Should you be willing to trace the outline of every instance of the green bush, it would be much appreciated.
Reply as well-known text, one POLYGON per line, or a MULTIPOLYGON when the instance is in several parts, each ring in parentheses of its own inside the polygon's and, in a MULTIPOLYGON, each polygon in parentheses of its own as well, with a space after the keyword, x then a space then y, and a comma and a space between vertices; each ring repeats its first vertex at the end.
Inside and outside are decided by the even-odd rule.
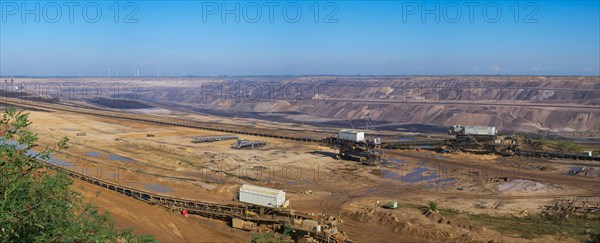
POLYGON ((27 129, 31 124, 28 119, 28 115, 17 111, 13 108, 8 108, 2 115, 0 122, 0 242, 113 242, 117 241, 138 242, 154 242, 154 238, 150 236, 137 237, 129 231, 117 231, 108 213, 100 213, 97 208, 88 203, 84 203, 81 195, 75 192, 70 188, 72 181, 66 172, 45 169, 42 160, 48 160, 53 152, 67 149, 68 138, 64 138, 53 147, 45 147, 40 153, 33 155, 26 152, 37 146, 38 136, 27 129))
POLYGON ((575 143, 571 141, 559 140, 555 143, 560 150, 565 151, 579 152, 582 150, 581 145, 575 143))
POLYGON ((438 203, 434 201, 428 201, 428 205, 431 210, 434 211, 438 211, 438 203))

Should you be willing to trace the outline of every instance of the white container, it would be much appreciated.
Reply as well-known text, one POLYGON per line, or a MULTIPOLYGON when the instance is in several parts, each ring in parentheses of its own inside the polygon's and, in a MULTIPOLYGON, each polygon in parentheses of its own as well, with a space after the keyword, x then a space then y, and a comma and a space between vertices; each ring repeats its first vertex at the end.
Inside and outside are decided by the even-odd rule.
POLYGON ((365 141, 365 137, 364 132, 355 131, 349 130, 341 130, 339 131, 339 135, 338 137, 343 140, 347 140, 357 142, 363 142, 365 141))
POLYGON ((496 135, 496 128, 494 127, 474 126, 466 126, 465 125, 464 130, 465 135, 483 135, 492 136, 496 135))
POLYGON ((240 187, 239 197, 239 201, 242 202, 258 205, 268 207, 279 208, 286 202, 285 195, 285 191, 281 190, 251 185, 245 184, 240 187))

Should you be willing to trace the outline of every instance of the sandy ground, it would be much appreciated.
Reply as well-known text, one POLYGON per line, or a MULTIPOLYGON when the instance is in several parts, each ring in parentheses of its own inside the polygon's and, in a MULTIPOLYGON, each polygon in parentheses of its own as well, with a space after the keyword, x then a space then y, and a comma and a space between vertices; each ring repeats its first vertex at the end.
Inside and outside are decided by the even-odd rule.
MULTIPOLYGON (((267 141, 269 145, 257 149, 237 150, 229 148, 234 140, 197 144, 190 142, 193 136, 218 135, 222 133, 109 119, 63 112, 47 112, 33 111, 30 116, 33 131, 40 135, 42 145, 51 144, 64 136, 69 136, 72 148, 56 157, 69 163, 68 167, 82 173, 156 193, 211 202, 233 202, 240 184, 248 183, 286 190, 292 208, 303 212, 326 213, 342 217, 345 223, 339 227, 353 240, 364 242, 388 242, 424 239, 435 241, 444 237, 460 241, 472 239, 514 241, 491 230, 473 232, 469 229, 462 230, 464 234, 445 235, 457 225, 439 228, 434 235, 425 235, 414 230, 420 227, 395 224, 392 228, 382 220, 372 220, 368 214, 371 201, 397 200, 401 202, 425 205, 428 200, 436 200, 444 207, 461 212, 516 215, 525 212, 538 212, 541 205, 549 205, 556 196, 597 196, 600 179, 565 175, 571 166, 568 162, 555 163, 539 159, 505 158, 490 155, 440 154, 424 151, 386 151, 392 162, 378 167, 366 167, 355 162, 332 159, 332 149, 316 145, 274 139, 240 136, 245 139, 267 141), (517 187, 504 185, 516 179, 534 182, 533 186, 517 187), (509 182, 492 180, 508 176, 509 182)), ((224 222, 197 217, 183 218, 177 213, 120 196, 110 191, 104 191, 91 202, 112 213, 119 228, 133 228, 136 233, 152 234, 162 241, 248 241, 253 233, 231 230, 224 222)), ((428 225, 426 217, 415 211, 396 219, 418 219, 418 224, 428 225)), ((85 184, 85 189, 80 192, 90 198, 99 188, 85 184)))
POLYGON ((248 242, 252 237, 250 233, 237 230, 230 227, 223 221, 204 218, 192 215, 187 218, 183 217, 179 212, 170 212, 161 207, 149 205, 143 202, 128 197, 124 197, 113 191, 108 191, 94 185, 75 180, 73 187, 84 196, 84 200, 98 206, 102 210, 109 211, 117 227, 123 229, 132 228, 137 235, 148 234, 154 235, 157 240, 162 242, 248 242), (96 197, 96 192, 100 192, 100 195, 96 197), (81 186, 85 187, 82 189, 78 188, 81 186))

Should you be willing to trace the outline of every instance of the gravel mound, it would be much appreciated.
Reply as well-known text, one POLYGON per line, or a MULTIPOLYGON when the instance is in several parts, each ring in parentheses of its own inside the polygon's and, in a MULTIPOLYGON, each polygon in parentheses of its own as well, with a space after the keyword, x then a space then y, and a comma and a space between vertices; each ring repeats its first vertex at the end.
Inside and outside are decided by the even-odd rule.
POLYGON ((596 167, 589 167, 585 168, 582 168, 581 170, 574 173, 572 173, 578 176, 581 176, 593 178, 600 178, 600 168, 596 167))
POLYGON ((498 190, 501 192, 508 192, 506 193, 515 192, 536 192, 544 190, 550 190, 549 186, 538 182, 527 180, 517 179, 505 183, 498 186, 498 190))

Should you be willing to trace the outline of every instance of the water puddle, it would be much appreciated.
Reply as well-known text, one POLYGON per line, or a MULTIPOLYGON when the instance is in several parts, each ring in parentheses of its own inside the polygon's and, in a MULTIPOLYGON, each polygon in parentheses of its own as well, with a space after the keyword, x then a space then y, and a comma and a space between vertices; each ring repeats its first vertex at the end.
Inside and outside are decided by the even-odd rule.
POLYGON ((109 160, 114 161, 120 161, 128 163, 130 163, 134 161, 128 158, 123 157, 116 155, 109 155, 108 158, 109 160))
POLYGON ((582 172, 583 172, 583 167, 579 166, 574 166, 570 168, 568 172, 563 173, 563 175, 576 175, 582 172))
POLYGON ((389 167, 400 169, 406 162, 396 158, 392 158, 390 159, 385 161, 381 164, 387 165, 389 167))
POLYGON ((423 174, 430 171, 430 169, 428 168, 427 168, 420 167, 416 168, 411 172, 405 175, 405 179, 406 181, 411 183, 415 183, 423 181, 427 181, 439 177, 434 173, 428 173, 427 175, 423 174))
POLYGON ((453 178, 445 178, 441 176, 435 172, 440 172, 438 171, 427 167, 424 162, 416 162, 417 167, 407 172, 409 173, 402 173, 407 170, 405 162, 398 159, 391 159, 390 162, 395 164, 394 168, 395 170, 387 169, 373 170, 371 173, 380 177, 387 179, 410 183, 428 182, 430 187, 433 185, 448 184, 453 182, 457 179, 453 178))
MULTIPOLYGON (((74 165, 63 160, 58 159, 54 157, 50 157, 46 162, 56 165, 64 167, 74 167, 74 165)), ((19 142, 13 141, 11 140, 7 141, 0 139, 0 144, 4 144, 15 145, 20 149, 24 149, 26 147, 25 146, 18 143, 19 142)), ((39 153, 33 150, 28 150, 25 154, 34 157, 38 155, 39 153)))
POLYGON ((451 183, 457 180, 454 178, 442 178, 444 179, 440 179, 433 181, 433 183, 438 184, 442 184, 451 183))
MULTIPOLYGON (((119 156, 120 155, 114 155, 114 154, 108 156, 108 160, 113 161, 120 161, 124 162, 129 163, 133 162, 133 160, 128 158, 119 156)), ((85 155, 92 157, 99 157, 104 155, 100 152, 98 152, 92 151, 94 152, 89 152, 85 155)))
POLYGON ((97 152, 90 152, 86 154, 87 156, 96 157, 101 155, 101 153, 97 152))
POLYGON ((172 192, 172 189, 169 187, 151 183, 152 184, 146 184, 144 187, 145 189, 157 192, 167 193, 172 192))
POLYGON ((74 165, 63 160, 60 160, 52 157, 46 162, 63 167, 74 167, 74 165))

